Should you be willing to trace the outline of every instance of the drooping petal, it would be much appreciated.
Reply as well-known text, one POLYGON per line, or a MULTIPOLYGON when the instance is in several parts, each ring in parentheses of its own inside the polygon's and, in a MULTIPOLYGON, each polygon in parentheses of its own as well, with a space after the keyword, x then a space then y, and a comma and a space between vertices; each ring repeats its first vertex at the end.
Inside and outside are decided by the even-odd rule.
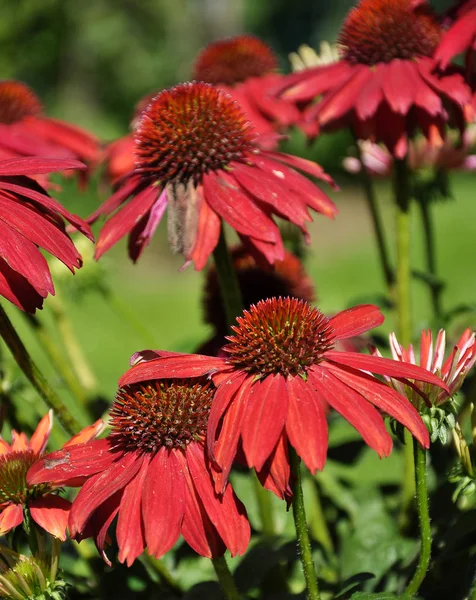
POLYGON ((290 477, 291 475, 288 451, 288 439, 284 432, 280 438, 275 448, 270 456, 263 466, 261 470, 257 471, 257 475, 259 480, 265 489, 269 490, 281 499, 286 499, 288 506, 293 494, 290 485, 290 477))
POLYGON ((23 510, 22 505, 18 504, 10 504, 5 507, 0 514, 0 534, 2 536, 21 524, 23 521, 23 510))
POLYGON ((386 71, 384 64, 376 64, 373 69, 373 75, 366 83, 356 95, 354 110, 358 118, 363 121, 374 117, 380 104, 384 99, 382 87, 382 83, 385 77, 386 71))
POLYGON ((30 157, 3 159, 0 163, 0 176, 36 175, 71 169, 77 169, 81 170, 87 167, 78 160, 68 159, 40 158, 30 157))
POLYGON ((118 455, 111 451, 111 444, 109 439, 100 439, 84 444, 72 445, 44 456, 31 466, 27 474, 27 482, 29 486, 52 482, 58 485, 71 485, 71 480, 84 477, 89 477, 107 468, 117 459, 118 455))
POLYGON ((142 465, 138 473, 128 484, 125 488, 121 499, 116 533, 119 550, 118 558, 121 563, 126 562, 127 566, 131 566, 135 559, 142 554, 146 546, 144 528, 142 518, 141 499, 146 482, 149 475, 150 456, 146 454, 143 458, 142 465))
POLYGON ((211 374, 224 366, 224 359, 199 355, 177 355, 173 356, 167 356, 152 361, 138 363, 126 372, 119 380, 119 387, 152 379, 200 377, 211 374))
POLYGON ((407 60, 395 59, 386 65, 385 75, 382 79, 382 88, 387 102, 393 111, 401 114, 406 115, 413 103, 416 92, 416 84, 412 85, 409 75, 409 71, 416 70, 412 62, 407 60))
POLYGON ((206 465, 206 460, 203 447, 197 443, 187 446, 186 459, 194 486, 203 504, 206 513, 214 525, 232 556, 244 554, 247 548, 250 537, 250 527, 243 504, 237 498, 229 484, 222 496, 215 492, 211 475, 206 465))
POLYGON ((253 466, 260 470, 274 449, 283 430, 288 411, 288 397, 285 380, 282 375, 268 375, 264 380, 254 383, 249 393, 248 400, 242 423, 242 434, 243 448, 249 467, 253 466))
POLYGON ((41 455, 44 451, 50 435, 53 423, 53 411, 49 410, 47 414, 40 421, 35 431, 32 435, 30 439, 30 447, 36 454, 41 455))
POLYGON ((37 308, 41 308, 44 298, 47 294, 39 294, 37 290, 29 283, 27 279, 12 269, 4 259, 0 257, 0 295, 12 303, 20 309, 27 312, 34 313, 37 308))
POLYGON ((49 494, 49 495, 30 500, 28 504, 32 518, 42 528, 55 537, 63 541, 66 541, 66 531, 71 504, 68 500, 56 495, 49 494))
POLYGON ((326 416, 323 404, 307 383, 299 376, 294 377, 288 377, 287 382, 289 401, 288 415, 286 421, 286 432, 292 445, 312 474, 323 468, 326 461, 328 442, 328 430, 326 416))
POLYGON ((326 358, 336 364, 340 364, 352 367, 357 369, 397 378, 415 379, 415 380, 433 384, 450 393, 448 387, 442 380, 432 373, 418 366, 395 361, 390 359, 351 352, 341 352, 333 350, 329 350, 326 354, 326 358))
POLYGON ((320 366, 316 366, 308 371, 309 381, 315 386, 316 392, 349 422, 362 436, 365 442, 378 453, 380 457, 389 455, 392 448, 392 439, 388 433, 382 418, 378 411, 356 391, 339 380, 328 370, 320 366))
POLYGON ((329 321, 329 325, 332 329, 336 340, 344 339, 360 335, 365 332, 381 325, 384 321, 384 317, 379 308, 379 307, 370 304, 366 305, 359 305, 340 312, 334 316, 329 321))
MULTIPOLYGON (((361 90, 373 77, 372 70, 363 64, 361 69, 354 69, 354 75, 343 85, 327 95, 324 100, 318 103, 315 108, 315 112, 321 125, 337 120, 346 114, 353 106, 355 101, 355 97, 361 90)), ((313 112, 311 107, 309 114, 313 112)))
POLYGON ((180 462, 175 453, 180 451, 161 447, 150 463, 147 476, 147 482, 142 491, 142 514, 148 553, 158 558, 170 550, 176 542, 180 534, 185 510, 185 481, 180 462))
MULTIPOLYGON (((201 203, 198 223, 196 243, 189 258, 194 262, 196 271, 202 270, 205 266, 211 254, 215 248, 219 239, 221 223, 221 219, 213 209, 209 206, 207 202, 203 201, 201 203)), ((196 189, 199 195, 204 193, 200 185, 196 189)))

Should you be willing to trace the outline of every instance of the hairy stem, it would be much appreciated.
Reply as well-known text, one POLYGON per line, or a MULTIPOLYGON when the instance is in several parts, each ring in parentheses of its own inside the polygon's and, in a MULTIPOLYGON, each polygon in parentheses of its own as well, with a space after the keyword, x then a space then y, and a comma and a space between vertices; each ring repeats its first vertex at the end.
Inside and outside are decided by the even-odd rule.
POLYGON ((429 286, 434 317, 439 325, 442 320, 442 314, 441 297, 442 287, 437 278, 436 249, 435 240, 434 225, 431 210, 431 203, 422 199, 418 203, 420 208, 423 230, 425 246, 426 268, 431 277, 431 281, 429 286))

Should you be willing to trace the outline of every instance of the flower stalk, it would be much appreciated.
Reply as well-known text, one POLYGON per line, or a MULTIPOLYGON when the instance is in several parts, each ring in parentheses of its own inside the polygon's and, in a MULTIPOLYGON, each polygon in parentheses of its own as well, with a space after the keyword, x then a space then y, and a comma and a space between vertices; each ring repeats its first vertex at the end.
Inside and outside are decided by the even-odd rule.
POLYGON ((70 435, 74 435, 79 432, 81 428, 79 423, 50 385, 37 366, 31 357, 16 331, 7 314, 0 304, 0 334, 3 339, 10 350, 15 360, 27 378, 49 407, 53 409, 63 427, 70 435))
POLYGON ((320 600, 320 595, 315 567, 313 562, 311 545, 308 526, 307 524, 302 485, 302 478, 300 460, 293 448, 290 446, 290 459, 292 472, 295 478, 293 486, 293 499, 292 504, 293 514, 298 542, 300 558, 306 583, 308 600, 320 600))
POLYGON ((243 310, 243 302, 238 280, 233 265, 232 259, 228 249, 223 224, 222 224, 218 243, 213 253, 220 290, 224 306, 228 324, 234 323, 236 318, 243 310))
POLYGON ((237 588, 224 556, 219 556, 221 557, 212 558, 212 563, 220 585, 226 600, 240 600, 240 595, 237 588))
POLYGON ((419 204, 421 216, 425 249, 426 267, 431 279, 429 286, 434 317, 438 324, 441 324, 443 314, 441 300, 442 284, 438 281, 437 272, 435 235, 431 207, 431 203, 425 199, 420 199, 419 204))
POLYGON ((402 597, 410 599, 417 593, 425 577, 429 567, 431 555, 431 534, 428 493, 427 480, 426 451, 415 439, 413 443, 414 448, 415 466, 416 494, 420 533, 421 546, 418 563, 416 570, 402 597))

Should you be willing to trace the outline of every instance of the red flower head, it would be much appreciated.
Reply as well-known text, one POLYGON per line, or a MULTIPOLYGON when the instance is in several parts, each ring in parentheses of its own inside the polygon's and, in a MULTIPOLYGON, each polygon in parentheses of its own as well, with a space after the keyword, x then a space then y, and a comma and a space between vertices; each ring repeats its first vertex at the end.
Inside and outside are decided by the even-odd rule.
POLYGON ((315 163, 289 155, 261 150, 259 140, 238 104, 226 93, 206 83, 185 83, 159 93, 143 113, 135 135, 136 168, 124 179, 120 188, 89 219, 95 221, 101 214, 108 215, 117 210, 100 232, 96 254, 97 259, 125 235, 129 233, 129 255, 136 261, 152 236, 167 206, 168 208, 169 239, 174 250, 183 253, 187 260, 194 261, 197 270, 202 269, 218 241, 222 219, 234 228, 250 249, 263 256, 270 263, 283 258, 284 250, 279 230, 272 219, 273 214, 293 222, 306 232, 306 223, 312 219, 307 211, 309 207, 330 217, 336 214, 336 208, 323 192, 292 167, 299 169, 329 183, 333 182, 315 163), (129 199, 124 207, 118 208, 129 199))
POLYGON ((238 318, 222 359, 195 355, 182 355, 148 351, 138 356, 139 360, 121 379, 120 385, 136 383, 149 378, 210 376, 218 387, 212 407, 208 428, 208 444, 210 454, 222 470, 216 478, 217 490, 223 490, 237 451, 242 450, 249 466, 255 468, 264 486, 283 497, 289 494, 288 442, 292 445, 312 473, 325 466, 328 438, 325 405, 330 405, 357 429, 366 443, 382 456, 388 456, 393 445, 379 410, 393 417, 405 426, 426 447, 429 443, 428 432, 416 410, 407 399, 371 374, 386 375, 404 381, 408 378, 431 383, 447 389, 444 383, 434 375, 419 367, 387 359, 333 349, 336 342, 358 335, 383 323, 383 316, 377 307, 372 305, 357 306, 329 318, 302 300, 277 298, 260 302, 238 318))
MULTIPOLYGON (((248 35, 241 35, 212 43, 202 50, 196 61, 193 73, 193 79, 210 83, 221 88, 233 97, 241 106, 257 131, 263 135, 272 134, 300 121, 301 115, 296 105, 288 100, 274 98, 269 92, 282 81, 283 76, 277 73, 278 61, 271 48, 258 38, 248 35)), ((277 140, 275 136, 271 136, 266 145, 270 149, 276 146, 277 140)), ((263 147, 264 137, 260 146, 263 147)))
MULTIPOLYGON (((276 261, 272 267, 259 265, 251 254, 242 245, 231 250, 234 269, 237 275, 244 307, 248 308, 259 301, 274 296, 288 296, 305 300, 311 302, 315 299, 314 286, 306 272, 302 263, 295 255, 285 249, 284 260, 276 261)), ((225 337, 229 330, 215 267, 212 265, 207 273, 202 301, 205 322, 211 325, 214 330, 214 337, 208 341, 199 349, 199 353, 216 356, 226 341, 225 337)))
MULTIPOLYGON (((66 537, 66 529, 71 503, 58 495, 58 491, 54 485, 44 484, 36 485, 27 483, 27 474, 30 468, 38 462, 43 454, 50 434, 53 422, 53 414, 51 410, 46 416, 42 418, 29 442, 25 434, 12 431, 12 445, 0 438, 0 537, 23 523, 24 511, 28 511, 34 522, 54 536, 64 541, 66 537)), ((90 440, 101 432, 103 425, 102 421, 98 421, 92 426, 85 429, 64 446, 69 448, 73 445, 90 440)))
POLYGON ((52 198, 34 181, 27 176, 42 174, 65 169, 81 169, 85 166, 74 160, 31 158, 11 159, 0 161, 0 295, 25 311, 34 312, 36 308, 41 308, 43 300, 49 293, 54 295, 54 288, 48 265, 39 248, 46 250, 66 265, 72 272, 82 264, 81 257, 66 232, 63 218, 93 241, 90 227, 78 217, 71 214, 52 198))
POLYGON ((433 56, 441 37, 441 26, 427 1, 401 0, 360 0, 357 6, 351 10, 341 30, 339 40, 342 50, 342 59, 330 65, 311 68, 288 77, 288 89, 283 96, 302 102, 310 102, 318 96, 321 101, 308 107, 305 120, 315 125, 315 132, 321 127, 332 129, 349 126, 358 138, 384 143, 397 158, 407 155, 408 139, 418 128, 434 144, 439 144, 445 134, 445 126, 450 120, 462 128, 465 121, 465 111, 470 111, 470 91, 461 74, 453 72, 434 73, 435 63, 433 56))
MULTIPOLYGON (((78 159, 86 163, 91 168, 98 163, 100 156, 100 149, 98 140, 90 134, 79 128, 63 121, 42 116, 42 106, 39 99, 31 89, 22 82, 11 80, 0 81, 0 159, 27 156, 68 159, 78 159)), ((40 183, 45 184, 46 180, 43 176, 40 183)))
POLYGON ((74 501, 69 520, 70 535, 80 539, 93 536, 103 557, 107 531, 114 519, 118 515, 116 536, 119 549, 119 560, 131 565, 147 546, 148 552, 158 558, 171 549, 181 534, 196 552, 207 557, 218 557, 228 548, 232 554, 244 554, 249 541, 250 529, 244 508, 229 485, 221 496, 214 491, 211 469, 204 443, 210 408, 216 390, 212 383, 202 379, 193 382, 174 379, 170 381, 150 381, 120 389, 111 411, 111 434, 106 438, 48 455, 29 472, 29 482, 38 485, 52 480, 58 485, 74 485, 78 478, 88 478, 74 501))

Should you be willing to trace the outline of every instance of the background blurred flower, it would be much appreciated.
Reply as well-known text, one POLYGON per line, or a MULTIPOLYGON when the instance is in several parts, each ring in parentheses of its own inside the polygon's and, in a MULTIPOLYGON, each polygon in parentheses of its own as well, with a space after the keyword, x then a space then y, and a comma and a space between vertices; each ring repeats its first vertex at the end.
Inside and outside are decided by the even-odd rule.
POLYGON ((82 262, 81 257, 66 232, 63 219, 67 220, 76 229, 93 241, 90 227, 80 218, 68 212, 63 206, 53 199, 33 180, 26 176, 49 173, 55 171, 67 169, 81 169, 84 165, 74 160, 44 159, 31 157, 0 161, 0 294, 21 309, 32 313, 42 306, 43 300, 49 293, 54 295, 54 287, 47 262, 40 250, 42 248, 60 260, 74 273, 74 269, 81 267, 82 262))
POLYGON ((316 163, 290 155, 262 150, 259 144, 259 137, 237 103, 225 92, 205 83, 185 83, 158 94, 143 113, 135 135, 136 168, 125 178, 117 191, 88 218, 91 223, 101 216, 114 214, 99 233, 96 254, 98 258, 129 233, 129 255, 135 262, 151 239, 166 209, 168 213, 169 242, 174 251, 182 253, 200 271, 218 243, 222 219, 234 228, 250 250, 272 263, 283 258, 284 248, 279 230, 271 216, 276 215, 295 223, 307 235, 306 223, 312 220, 308 207, 333 218, 338 211, 329 198, 295 168, 331 184, 332 180, 316 163), (124 207, 119 207, 130 199, 124 207))

